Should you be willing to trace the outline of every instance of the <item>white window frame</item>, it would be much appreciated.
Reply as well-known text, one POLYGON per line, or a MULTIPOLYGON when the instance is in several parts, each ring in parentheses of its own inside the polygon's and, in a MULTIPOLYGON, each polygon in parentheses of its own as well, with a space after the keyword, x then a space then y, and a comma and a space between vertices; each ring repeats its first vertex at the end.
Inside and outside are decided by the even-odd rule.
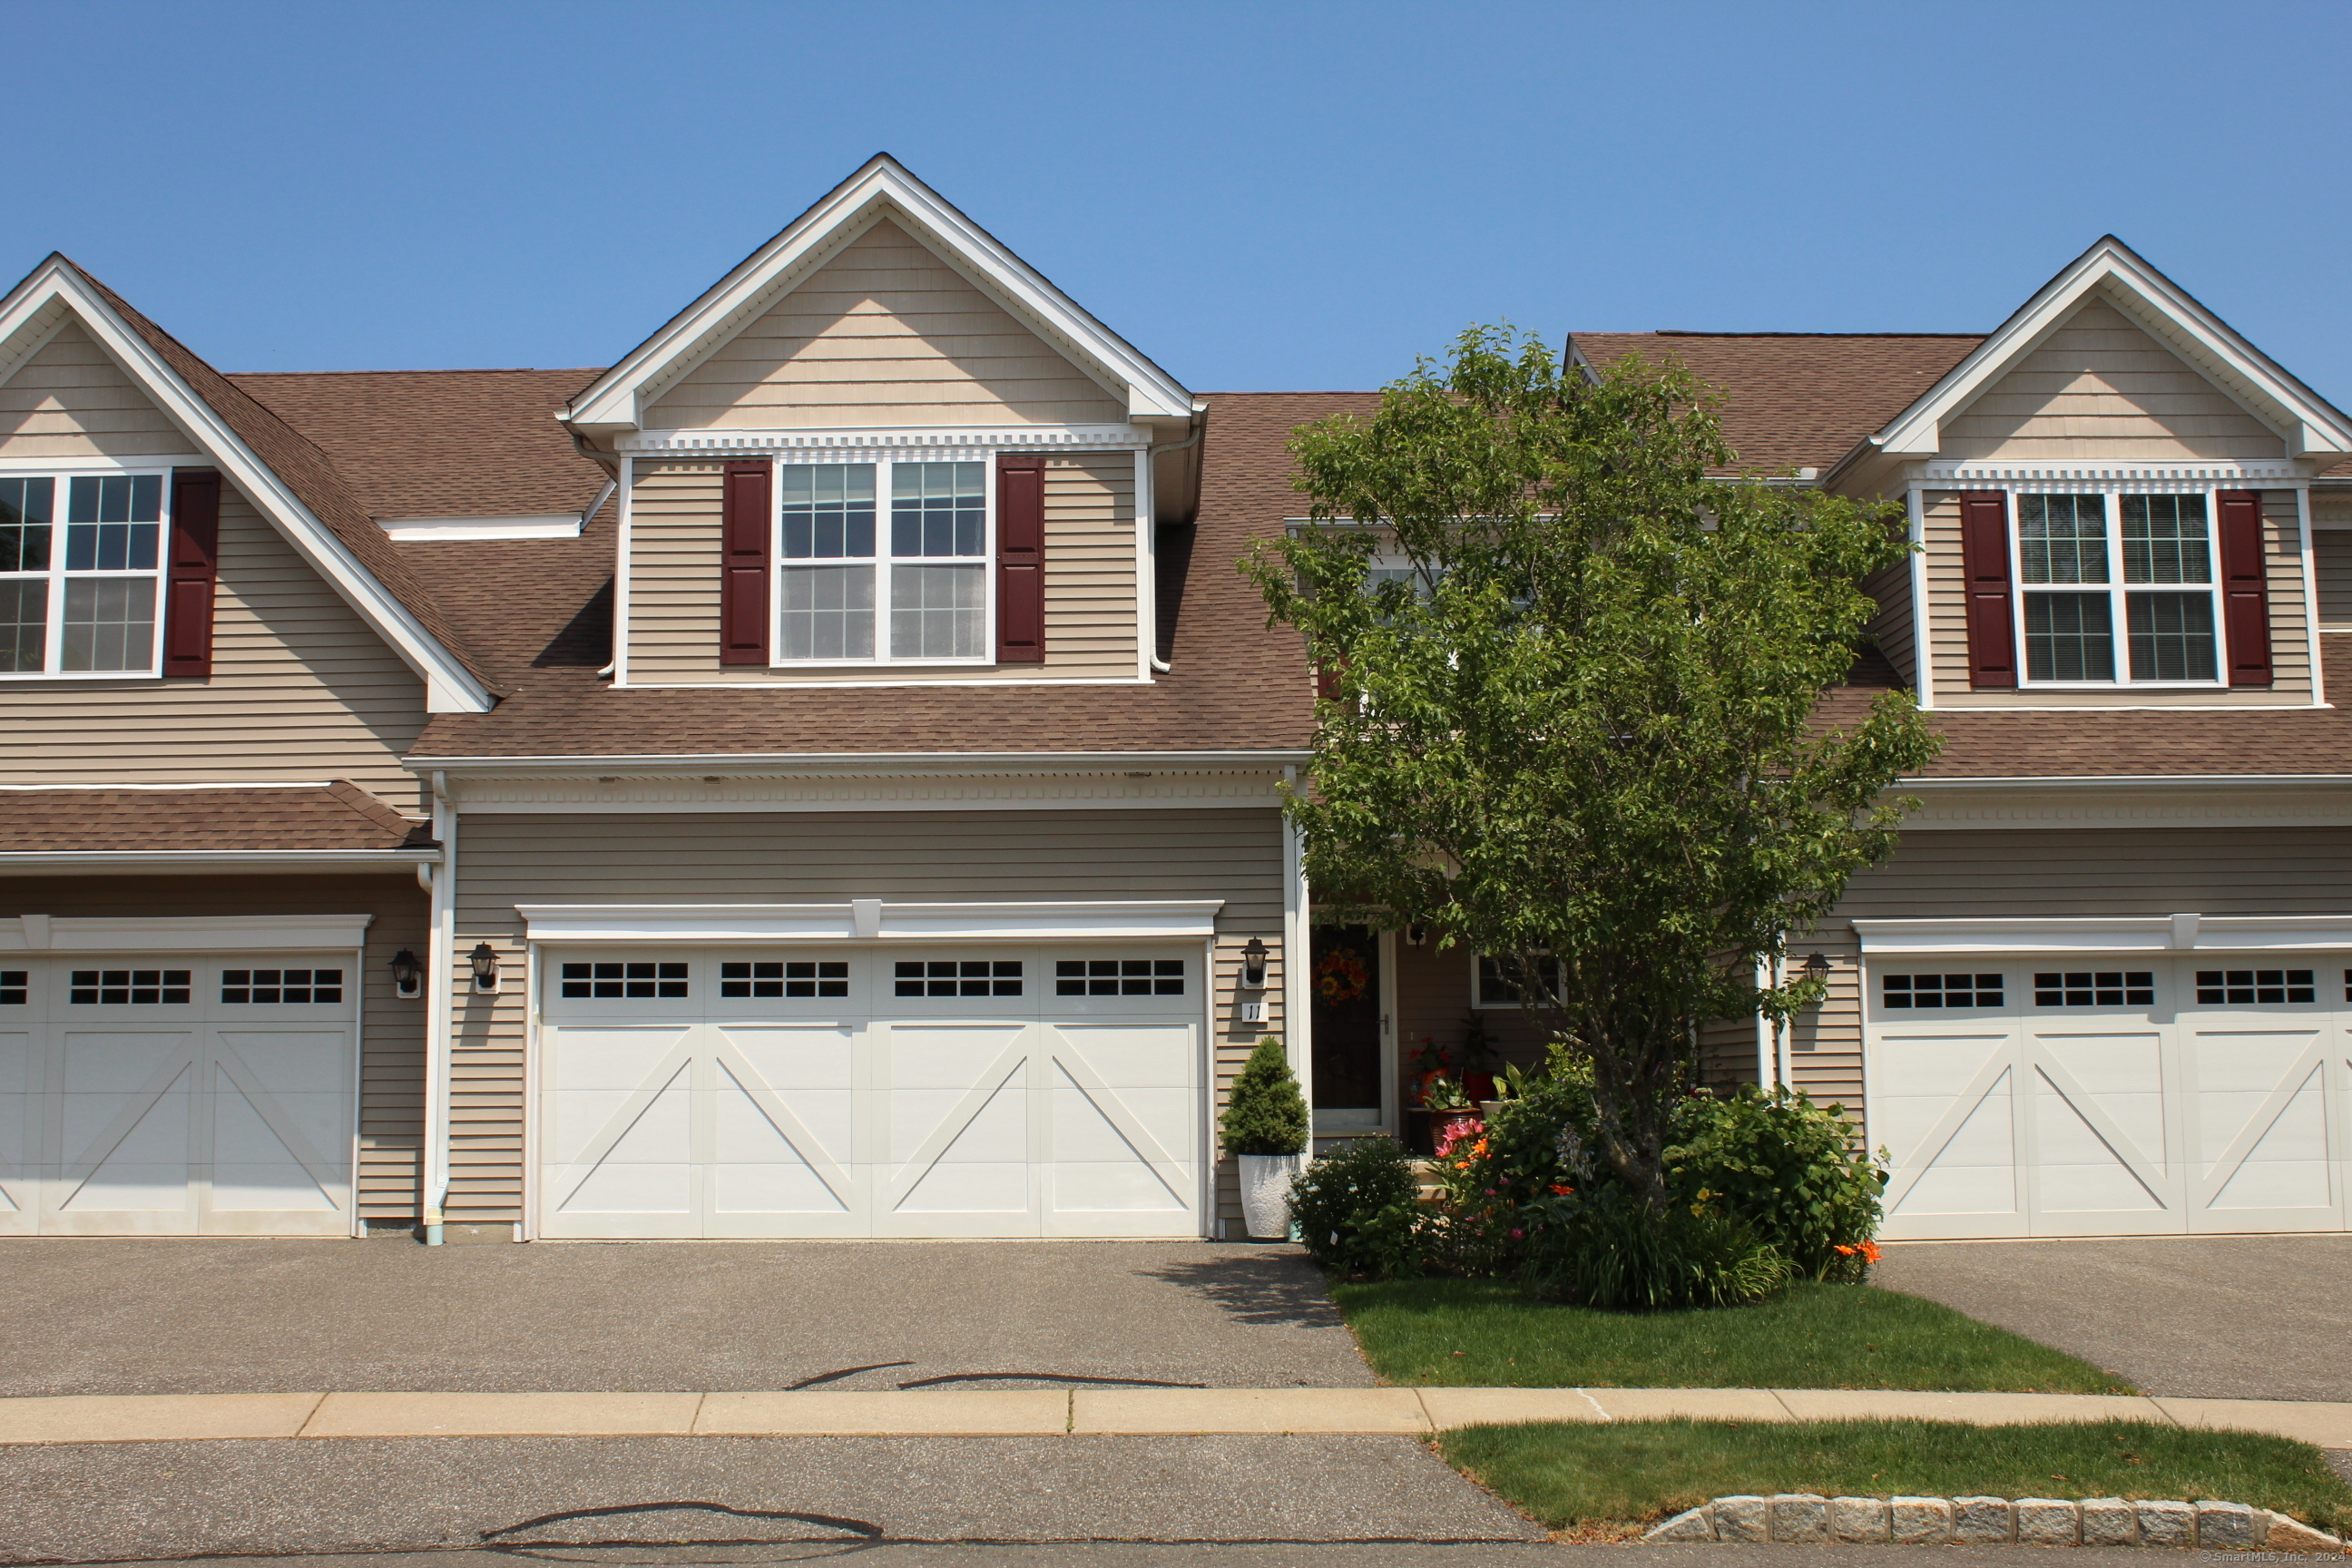
MULTIPOLYGON (((772 463, 770 549, 770 668, 786 670, 956 668, 986 668, 997 665, 997 466, 992 458, 957 453, 902 457, 882 451, 846 449, 825 453, 808 463, 772 463), (893 557, 889 549, 891 523, 891 468, 895 463, 980 462, 982 468, 983 549, 978 560, 983 584, 982 655, 965 658, 897 658, 891 656, 890 623, 893 557), (786 467, 856 465, 871 466, 875 479, 875 554, 869 558, 796 558, 791 564, 870 565, 875 573, 874 655, 871 658, 791 659, 782 657, 784 572, 787 563, 782 553, 782 469, 786 467)), ((908 557, 909 563, 970 564, 973 557, 908 557)))
MULTIPOLYGON (((1496 956, 1480 950, 1472 950, 1470 983, 1473 1010, 1517 1011, 1524 1009, 1527 1005, 1521 1000, 1488 1000, 1486 995, 1484 983, 1484 965, 1486 961, 1496 956)), ((1555 980, 1555 990, 1559 989, 1564 979, 1564 966, 1557 957, 1551 960, 1562 977, 1555 980)))
POLYGON ((2221 577, 2218 486, 2152 489, 2126 484, 2114 487, 2043 487, 2023 482, 2008 488, 2008 542, 2013 564, 2012 626, 2020 689, 2061 691, 2171 690, 2220 690, 2228 689, 2229 659, 2221 577), (2121 500, 2133 495, 2193 495, 2203 498, 2207 522, 2208 578, 2203 584, 2126 584, 2124 580, 2121 500), (2203 589, 2211 605, 2216 677, 2200 680, 2141 680, 2131 678, 2127 595, 2132 592, 2192 594, 2203 589), (2027 495, 2091 495, 2099 498, 2105 511, 2108 580, 2105 584, 2029 584, 2024 577, 2021 501, 2027 495), (2101 594, 2109 599, 2111 650, 2116 675, 2110 680, 2053 680, 2031 678, 2025 604, 2029 594, 2101 594))
POLYGON ((85 459, 0 462, 0 479, 49 479, 57 485, 52 502, 50 564, 45 572, 0 572, 0 582, 46 581, 48 595, 42 669, 35 671, 0 671, 0 682, 160 679, 173 523, 173 464, 149 461, 94 463, 85 459), (58 514, 68 511, 71 481, 77 478, 157 477, 161 481, 156 564, 152 569, 70 570, 66 567, 68 521, 58 514), (153 619, 148 663, 142 668, 117 670, 67 670, 61 668, 65 621, 65 585, 69 580, 143 578, 154 584, 153 619))

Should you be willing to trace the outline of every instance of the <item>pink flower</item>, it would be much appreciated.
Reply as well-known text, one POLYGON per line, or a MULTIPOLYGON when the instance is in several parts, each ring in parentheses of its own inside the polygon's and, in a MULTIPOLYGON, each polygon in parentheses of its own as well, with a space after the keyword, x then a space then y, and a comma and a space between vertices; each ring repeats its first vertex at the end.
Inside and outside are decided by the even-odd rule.
POLYGON ((1512 1240, 1524 1239, 1524 1231, 1519 1228, 1513 1228, 1509 1234, 1512 1240))

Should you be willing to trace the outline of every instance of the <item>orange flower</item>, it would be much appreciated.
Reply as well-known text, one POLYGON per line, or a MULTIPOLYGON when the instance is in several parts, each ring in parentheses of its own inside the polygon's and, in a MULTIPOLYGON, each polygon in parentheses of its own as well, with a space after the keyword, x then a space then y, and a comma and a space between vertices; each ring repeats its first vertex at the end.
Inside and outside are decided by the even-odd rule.
POLYGON ((1550 1193, 1557 1196, 1565 1196, 1571 1195, 1574 1190, 1571 1186, 1562 1184, 1552 1184, 1549 1188, 1550 1193))

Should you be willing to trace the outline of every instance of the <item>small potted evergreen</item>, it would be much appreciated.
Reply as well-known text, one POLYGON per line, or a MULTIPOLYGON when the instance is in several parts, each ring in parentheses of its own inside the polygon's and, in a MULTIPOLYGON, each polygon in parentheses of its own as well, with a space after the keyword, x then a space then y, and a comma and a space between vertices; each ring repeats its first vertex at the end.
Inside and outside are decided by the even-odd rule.
POLYGON ((1255 1239, 1283 1239, 1288 1235, 1288 1195, 1309 1140, 1309 1115, 1279 1037, 1270 1036, 1260 1039, 1244 1069, 1233 1084, 1220 1124, 1225 1148, 1238 1158, 1243 1208, 1248 1234, 1255 1239))

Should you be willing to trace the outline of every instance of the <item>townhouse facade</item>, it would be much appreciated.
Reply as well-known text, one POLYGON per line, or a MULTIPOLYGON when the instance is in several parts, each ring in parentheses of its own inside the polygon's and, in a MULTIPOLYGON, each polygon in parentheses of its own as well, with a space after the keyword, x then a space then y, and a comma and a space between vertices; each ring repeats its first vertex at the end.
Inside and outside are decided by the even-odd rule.
MULTIPOLYGON (((1239 1211, 1213 1125, 1223 1086, 1265 1034, 1286 1040, 1326 1138, 1403 1127, 1415 1049, 1475 1029, 1523 1060, 1540 1051, 1490 965, 1417 933, 1318 924, 1278 799, 1309 763, 1315 689, 1297 638, 1274 629, 1234 563, 1302 511, 1284 442, 1301 422, 1376 407, 1374 394, 1194 395, 894 161, 877 156, 609 368, 223 375, 71 261, 52 256, 0 309, 0 1235, 359 1235, 424 1228, 428 1239, 1226 1235, 1239 1211)), ((2344 1228, 2352 1088, 2347 731, 2326 694, 2329 628, 2352 623, 2352 424, 2119 243, 2102 241, 1989 336, 1578 334, 1583 363, 1672 351, 1724 388, 1743 466, 1904 504, 1919 553, 1877 583, 1875 643, 1827 710, 1907 686, 1948 736, 1904 845, 1803 947, 1831 972, 1832 1000, 1778 1037, 1748 1020, 1709 1032, 1708 1078, 1790 1082, 1849 1105, 1892 1157, 1891 1236, 2344 1228)))

